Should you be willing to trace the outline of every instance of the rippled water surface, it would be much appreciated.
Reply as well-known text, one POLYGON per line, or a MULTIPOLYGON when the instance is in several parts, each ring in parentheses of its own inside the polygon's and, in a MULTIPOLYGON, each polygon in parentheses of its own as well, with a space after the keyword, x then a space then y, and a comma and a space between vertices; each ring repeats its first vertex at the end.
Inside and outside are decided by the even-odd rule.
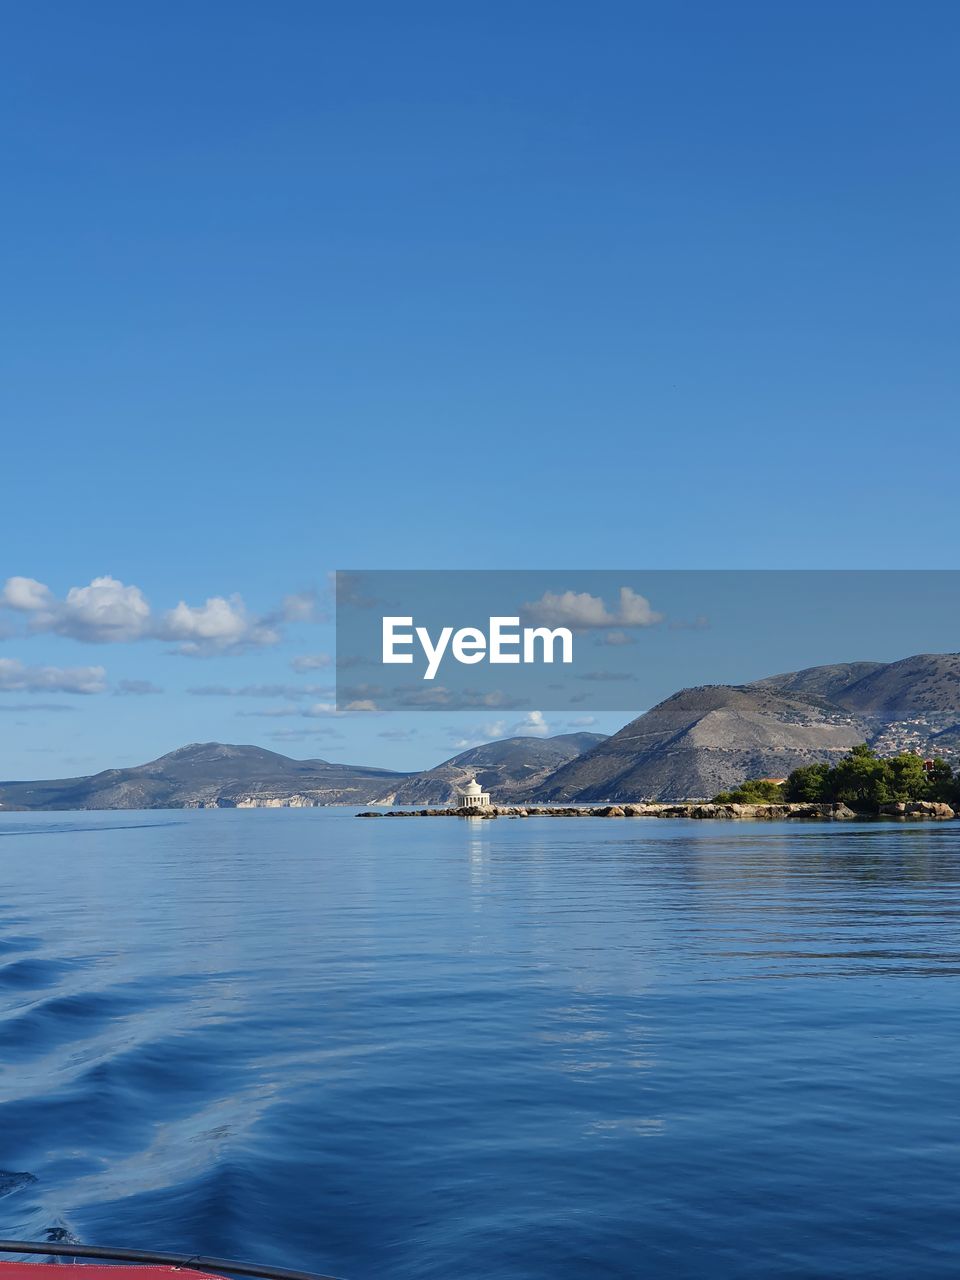
POLYGON ((960 824, 764 825, 601 819, 358 821, 348 810, 0 815, 0 1235, 28 1239, 61 1228, 85 1241, 240 1256, 353 1278, 796 1277, 956 1277, 960 1272, 957 1199, 960 1170, 960 824))

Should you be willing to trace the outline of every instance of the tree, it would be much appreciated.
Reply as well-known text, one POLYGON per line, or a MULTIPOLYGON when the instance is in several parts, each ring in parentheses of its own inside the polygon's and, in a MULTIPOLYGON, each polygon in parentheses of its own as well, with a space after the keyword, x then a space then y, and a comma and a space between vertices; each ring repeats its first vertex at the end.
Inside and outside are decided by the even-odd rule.
POLYGON ((882 762, 885 768, 887 786, 890 794, 889 798, 894 801, 908 801, 927 798, 930 790, 930 780, 921 757, 913 754, 903 753, 882 762))
POLYGON ((719 793, 714 799, 714 803, 731 803, 752 804, 781 803, 784 797, 782 784, 768 779, 747 780, 734 789, 719 793))
POLYGON ((857 746, 828 773, 827 789, 830 801, 846 803, 850 808, 862 812, 876 811, 880 805, 893 799, 886 765, 866 743, 857 746))
POLYGON ((960 806, 960 776, 955 778, 950 767, 941 757, 935 757, 931 769, 927 774, 928 788, 928 798, 950 804, 956 807, 960 806))
POLYGON ((827 797, 826 793, 830 771, 830 766, 824 761, 795 769, 789 776, 784 786, 784 798, 791 802, 815 803, 824 801, 827 797))
MULTIPOLYGON (((865 742, 855 747, 832 768, 824 761, 793 770, 783 786, 782 797, 789 802, 843 802, 858 812, 876 813, 882 805, 893 802, 908 802, 928 799, 946 802, 960 809, 960 774, 954 775, 949 765, 938 757, 929 770, 921 757, 911 753, 901 753, 892 757, 880 758, 865 742)), ((742 785, 740 792, 759 784, 748 783, 742 785)), ((723 796, 736 796, 735 791, 723 796)))

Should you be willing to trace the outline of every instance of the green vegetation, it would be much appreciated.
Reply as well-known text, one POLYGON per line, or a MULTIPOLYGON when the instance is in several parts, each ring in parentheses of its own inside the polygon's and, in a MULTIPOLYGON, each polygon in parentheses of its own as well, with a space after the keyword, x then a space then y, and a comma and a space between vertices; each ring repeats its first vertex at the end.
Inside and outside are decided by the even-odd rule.
POLYGON ((772 803, 782 803, 784 799, 783 785, 763 778, 762 780, 748 780, 732 790, 719 793, 715 798, 716 803, 763 804, 772 803))
POLYGON ((875 813, 883 805, 896 802, 937 801, 960 807, 960 772, 955 776, 949 765, 937 757, 929 770, 921 757, 908 753, 881 758, 865 743, 855 747, 833 768, 825 763, 812 764, 793 771, 782 785, 763 780, 745 782, 733 790, 721 793, 715 798, 717 803, 740 803, 751 804, 784 802, 843 803, 859 813, 875 813))

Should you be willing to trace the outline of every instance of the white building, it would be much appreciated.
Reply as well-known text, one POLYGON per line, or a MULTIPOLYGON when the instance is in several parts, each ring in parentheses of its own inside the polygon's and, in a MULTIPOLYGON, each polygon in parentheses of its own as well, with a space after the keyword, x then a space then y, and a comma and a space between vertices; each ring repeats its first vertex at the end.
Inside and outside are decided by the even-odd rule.
POLYGON ((482 808, 490 805, 490 795, 482 790, 474 777, 465 785, 457 788, 457 808, 482 808))

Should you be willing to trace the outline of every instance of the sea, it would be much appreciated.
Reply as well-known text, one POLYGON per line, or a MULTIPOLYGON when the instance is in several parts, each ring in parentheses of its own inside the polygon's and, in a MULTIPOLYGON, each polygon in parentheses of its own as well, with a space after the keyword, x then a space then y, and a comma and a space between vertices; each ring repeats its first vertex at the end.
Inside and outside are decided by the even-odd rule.
POLYGON ((958 1277, 960 1258, 960 823, 753 823, 643 819, 362 819, 349 809, 0 814, 0 1236, 215 1255, 359 1280, 583 1280, 587 1278, 958 1277))

